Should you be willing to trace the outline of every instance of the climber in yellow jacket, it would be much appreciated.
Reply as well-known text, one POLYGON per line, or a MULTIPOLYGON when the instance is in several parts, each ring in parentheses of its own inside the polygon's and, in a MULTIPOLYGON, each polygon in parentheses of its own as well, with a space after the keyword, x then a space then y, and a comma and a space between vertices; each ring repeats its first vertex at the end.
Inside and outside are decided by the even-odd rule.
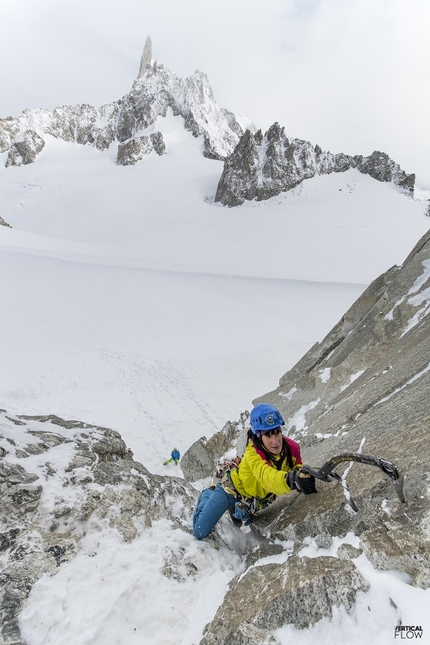
POLYGON ((218 484, 210 487, 202 492, 197 502, 193 517, 193 532, 198 539, 202 539, 208 535, 226 510, 230 512, 231 517, 236 525, 249 524, 260 510, 273 501, 276 497, 294 490, 307 494, 316 493, 314 477, 299 475, 302 462, 299 445, 291 439, 283 436, 281 426, 286 425, 279 411, 270 404, 259 404, 251 412, 250 421, 251 427, 248 433, 248 443, 243 457, 233 469, 226 472, 218 484))

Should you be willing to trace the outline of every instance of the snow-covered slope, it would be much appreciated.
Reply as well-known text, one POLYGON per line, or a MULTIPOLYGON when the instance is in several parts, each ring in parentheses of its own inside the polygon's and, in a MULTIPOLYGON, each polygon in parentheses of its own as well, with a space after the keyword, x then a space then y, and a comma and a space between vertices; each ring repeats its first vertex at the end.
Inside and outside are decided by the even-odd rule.
POLYGON ((134 167, 118 167, 110 150, 101 153, 91 147, 49 139, 36 165, 0 169, 1 215, 13 228, 0 227, 2 291, 7 314, 0 319, 1 336, 8 339, 3 349, 0 383, 0 406, 19 413, 55 413, 119 429, 137 456, 151 471, 159 472, 173 442, 183 450, 203 434, 210 435, 248 406, 254 397, 277 386, 277 378, 333 325, 371 279, 394 263, 400 263, 416 239, 426 230, 428 220, 422 215, 422 205, 356 171, 313 178, 285 196, 227 211, 203 199, 214 194, 220 163, 201 156, 201 142, 183 129, 182 118, 170 115, 157 121, 169 152, 162 157, 151 155, 134 167))

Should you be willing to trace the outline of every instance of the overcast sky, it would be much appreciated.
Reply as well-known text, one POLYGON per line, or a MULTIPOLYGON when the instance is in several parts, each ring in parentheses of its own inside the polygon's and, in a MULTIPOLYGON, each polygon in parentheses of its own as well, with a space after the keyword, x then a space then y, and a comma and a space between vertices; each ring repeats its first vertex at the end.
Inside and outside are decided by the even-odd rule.
POLYGON ((140 58, 147 33, 152 36, 154 57, 180 76, 188 76, 198 68, 208 75, 218 102, 224 107, 247 114, 260 128, 267 129, 275 120, 285 127, 287 134, 309 140, 330 151, 366 155, 377 149, 387 152, 407 172, 416 172, 419 187, 430 190, 429 57, 430 0, 260 0, 122 0, 114 3, 103 0, 0 0, 1 16, 0 67, 0 117, 14 116, 27 107, 46 107, 87 102, 98 105, 118 99, 129 90, 138 73, 140 58))

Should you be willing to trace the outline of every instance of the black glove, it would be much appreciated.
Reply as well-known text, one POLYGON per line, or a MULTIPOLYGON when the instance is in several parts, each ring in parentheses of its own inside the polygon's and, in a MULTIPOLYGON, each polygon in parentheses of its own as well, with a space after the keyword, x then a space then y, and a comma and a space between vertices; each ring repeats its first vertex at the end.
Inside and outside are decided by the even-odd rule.
POLYGON ((315 477, 301 471, 293 470, 288 473, 286 477, 287 484, 291 489, 300 492, 302 492, 306 495, 310 494, 317 493, 315 486, 315 477))

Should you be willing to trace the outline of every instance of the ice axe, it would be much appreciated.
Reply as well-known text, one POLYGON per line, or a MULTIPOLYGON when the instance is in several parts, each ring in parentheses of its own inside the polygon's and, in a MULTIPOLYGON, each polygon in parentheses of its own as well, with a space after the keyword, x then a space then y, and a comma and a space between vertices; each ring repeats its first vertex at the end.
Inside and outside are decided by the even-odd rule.
MULTIPOLYGON (((322 481, 331 482, 333 478, 338 481, 342 480, 341 476, 333 470, 341 463, 353 461, 354 462, 375 466, 381 469, 383 473, 389 477, 401 502, 405 503, 403 488, 403 483, 404 477, 392 463, 380 457, 376 457, 357 453, 346 452, 335 455, 323 464, 321 468, 315 469, 307 465, 302 466, 301 472, 307 473, 322 481)), ((349 500, 352 509, 356 511, 358 510, 353 500, 349 500)))

